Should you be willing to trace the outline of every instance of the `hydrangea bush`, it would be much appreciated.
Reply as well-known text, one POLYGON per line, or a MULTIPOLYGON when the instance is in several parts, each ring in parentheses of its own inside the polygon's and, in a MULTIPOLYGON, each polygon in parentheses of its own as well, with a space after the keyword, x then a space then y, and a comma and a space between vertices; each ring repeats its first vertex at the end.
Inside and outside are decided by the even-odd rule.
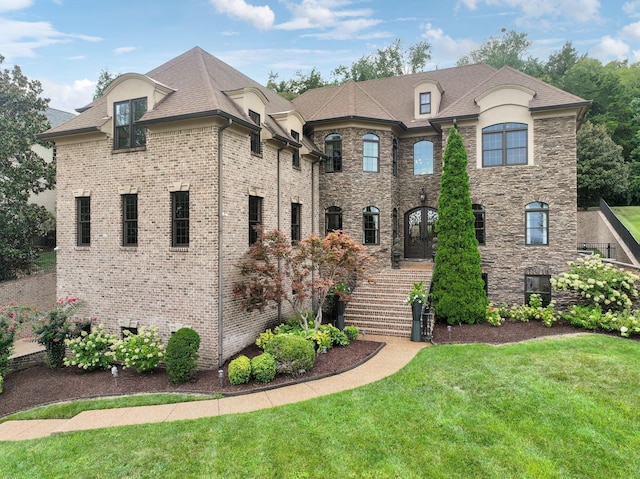
POLYGON ((116 335, 108 334, 104 329, 104 324, 99 324, 89 333, 83 330, 78 338, 66 339, 65 343, 71 354, 71 357, 65 357, 64 362, 64 366, 77 366, 82 369, 86 370, 107 369, 112 365, 115 355, 112 348, 118 341, 116 335))
POLYGON ((116 359, 122 362, 124 368, 132 368, 139 372, 145 372, 153 369, 157 367, 164 356, 164 348, 159 335, 159 328, 155 326, 149 327, 140 327, 138 334, 134 334, 127 330, 124 331, 125 338, 112 346, 116 359))
POLYGON ((638 298, 638 291, 635 283, 640 279, 636 275, 615 267, 608 263, 603 262, 599 256, 591 256, 567 263, 572 269, 556 277, 551 279, 552 287, 557 290, 572 291, 580 296, 585 304, 591 306, 598 306, 605 310, 621 311, 631 309, 632 299, 638 298))

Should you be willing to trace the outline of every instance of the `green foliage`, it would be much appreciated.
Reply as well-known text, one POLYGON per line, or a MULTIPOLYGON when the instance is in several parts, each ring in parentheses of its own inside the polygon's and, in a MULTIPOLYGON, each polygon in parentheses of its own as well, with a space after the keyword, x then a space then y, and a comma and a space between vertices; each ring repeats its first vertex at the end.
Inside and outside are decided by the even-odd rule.
POLYGON ((532 294, 529 299, 529 304, 527 305, 513 306, 508 312, 508 316, 509 320, 519 322, 527 322, 531 320, 538 320, 543 322, 546 327, 550 327, 559 319, 560 315, 555 309, 555 301, 551 301, 546 307, 543 308, 541 296, 537 294, 532 294))
POLYGON ((276 359, 278 373, 289 374, 301 374, 312 369, 315 362, 315 351, 313 343, 299 336, 292 334, 278 334, 266 345, 265 352, 269 353, 276 359))
POLYGON ((272 330, 271 329, 267 329, 267 330, 260 334, 256 340, 255 343, 260 349, 264 350, 268 342, 275 336, 272 330))
POLYGON ((319 71, 318 72, 314 66, 307 76, 300 70, 297 71, 293 79, 278 81, 279 74, 270 71, 266 87, 274 91, 290 101, 302 94, 306 91, 311 89, 324 87, 330 84, 323 79, 319 71))
POLYGON ((85 330, 81 331, 80 336, 70 339, 65 339, 65 344, 71 353, 71 357, 64 357, 64 366, 77 366, 81 369, 88 370, 107 369, 112 365, 114 357, 112 346, 116 344, 118 340, 115 335, 106 333, 103 324, 99 324, 89 333, 85 330))
POLYGON ((48 367, 55 368, 63 367, 66 348, 65 343, 65 339, 72 339, 79 336, 81 332, 90 322, 81 320, 75 321, 71 319, 78 309, 83 307, 85 303, 75 298, 67 298, 58 301, 51 310, 46 313, 39 321, 34 324, 33 330, 38 342, 45 346, 48 367))
POLYGON ((609 201, 627 191, 628 185, 629 168, 622 155, 622 147, 613 142, 604 125, 595 125, 590 122, 584 122, 577 134, 578 151, 577 162, 578 206, 585 208, 598 205, 601 197, 609 201))
POLYGON ((251 358, 251 372, 252 376, 257 382, 266 383, 270 382, 275 378, 277 371, 277 365, 276 361, 272 355, 267 352, 251 358))
POLYGON ((109 84, 119 76, 119 74, 112 73, 107 69, 102 69, 99 75, 94 93, 93 100, 96 100, 102 96, 104 91, 109 85, 109 84))
POLYGON ((244 384, 250 381, 251 375, 251 362, 247 356, 241 355, 230 362, 228 368, 228 375, 230 383, 234 385, 244 384))
POLYGON ((2 374, 0 374, 0 395, 3 391, 3 386, 4 378, 2 374))
POLYGON ((501 308, 495 307, 490 303, 488 307, 487 306, 486 320, 490 325, 495 326, 500 326, 505 322, 506 317, 501 314, 501 308))
POLYGON ((619 311, 605 310, 604 312, 601 306, 572 305, 569 309, 562 317, 569 321, 572 325, 590 330, 597 330, 614 331, 619 332, 621 336, 626 337, 640 334, 640 311, 635 311, 631 312, 627 310, 619 311))
POLYGON ((438 219, 436 223, 436 230, 438 237, 438 246, 435 259, 432 296, 437 317, 446 319, 449 324, 466 323, 472 324, 485 320, 488 303, 482 278, 481 259, 475 234, 475 218, 473 214, 469 186, 469 179, 467 171, 467 154, 461 135, 453 127, 449 134, 443 160, 444 164, 439 200, 438 219))
POLYGON ((598 306, 607 309, 618 311, 630 309, 632 298, 638 298, 638 292, 636 284, 639 277, 605 262, 597 256, 582 258, 568 263, 570 269, 558 276, 551 279, 552 288, 559 290, 571 291, 579 296, 583 304, 592 307, 598 306))
MULTIPOLYGON (((33 145, 46 145, 36 136, 50 126, 44 113, 48 105, 48 100, 40 98, 42 87, 38 81, 31 81, 23 75, 19 66, 14 66, 12 70, 0 70, 0 269, 0 280, 15 278, 18 272, 29 272, 38 253, 33 245, 35 239, 47 233, 51 216, 44 207, 30 203, 30 194, 52 189, 55 184, 55 162, 48 163, 31 149, 33 145)), ((4 61, 4 57, 0 56, 0 64, 4 61)))
POLYGON ((427 287, 425 286, 424 281, 419 281, 421 282, 414 283, 412 288, 409 292, 408 296, 405 302, 412 305, 415 303, 426 304, 428 299, 429 292, 427 287))
POLYGON ((193 371, 197 365, 197 360, 199 356, 200 340, 200 335, 194 330, 190 328, 181 328, 170 337, 167 344, 165 356, 165 362, 169 379, 175 383, 181 383, 189 380, 193 371))
POLYGON ((349 341, 353 341, 357 339, 359 334, 359 330, 356 326, 350 325, 346 326, 343 331, 346 335, 349 340, 349 341))
POLYGON ((527 38, 527 33, 518 33, 514 31, 502 29, 502 35, 499 37, 491 37, 487 40, 478 48, 472 51, 458 60, 458 65, 466 65, 474 63, 486 63, 498 69, 506 65, 521 71, 525 70, 526 63, 524 57, 531 43, 527 38))
POLYGON ((138 331, 138 334, 134 334, 130 331, 124 330, 124 338, 117 343, 112 347, 115 352, 115 356, 118 361, 122 361, 125 368, 132 368, 139 372, 144 372, 149 371, 157 367, 164 356, 164 347, 161 342, 159 335, 159 328, 155 326, 147 327, 142 326, 138 331))
POLYGON ((34 309, 28 306, 21 305, 17 305, 10 303, 0 307, 0 376, 6 375, 8 371, 9 359, 13 353, 15 332, 20 324, 31 319, 34 313, 34 309))

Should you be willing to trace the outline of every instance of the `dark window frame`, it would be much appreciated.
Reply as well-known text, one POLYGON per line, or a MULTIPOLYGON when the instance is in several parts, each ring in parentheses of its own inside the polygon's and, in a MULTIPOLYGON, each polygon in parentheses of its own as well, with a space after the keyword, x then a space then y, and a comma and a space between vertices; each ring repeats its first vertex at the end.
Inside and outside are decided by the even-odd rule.
POLYGON ((257 242, 259 234, 258 230, 262 222, 263 197, 255 196, 250 195, 248 202, 248 242, 249 246, 257 242))
POLYGON ((372 133, 368 133, 362 136, 363 160, 363 164, 362 166, 363 172, 378 173, 380 164, 380 139, 378 135, 372 133), (367 145, 375 146, 375 156, 367 155, 367 145), (369 163, 375 163, 375 169, 372 169, 369 165, 369 163))
POLYGON ((137 121, 147 112, 147 97, 142 97, 114 103, 113 124, 114 128, 113 147, 114 150, 122 150, 146 147, 146 128, 137 125, 137 121), (126 106, 128 111, 122 115, 118 113, 119 108, 126 106), (126 120, 122 117, 126 115, 126 120), (120 122, 121 117, 124 122, 120 122))
POLYGON ((172 226, 171 243, 172 247, 177 248, 188 248, 190 240, 190 197, 188 189, 187 191, 179 191, 171 192, 171 222, 172 226))
POLYGON ((342 135, 335 133, 325 136, 325 154, 329 157, 325 162, 325 172, 328 173, 342 172, 342 135))
MULTIPOLYGON (((516 122, 505 122, 491 125, 482 129, 482 167, 521 166, 528 164, 528 124, 516 122), (524 161, 518 161, 510 160, 510 154, 517 151, 524 152, 524 161), (500 151, 500 162, 489 162, 488 156, 493 153, 496 154, 500 151), (514 145, 512 140, 523 133, 524 131, 524 147, 521 141, 514 145), (497 140, 492 143, 489 138, 497 140)), ((520 154, 516 159, 522 157, 520 154)))
POLYGON ((138 245, 138 194, 121 194, 122 208, 122 246, 127 247, 134 247, 138 245))
POLYGON ((431 113, 431 92, 421 92, 419 95, 420 104, 419 102, 420 114, 422 115, 431 113))
POLYGON ((472 208, 474 216, 474 223, 475 235, 479 245, 486 245, 486 209, 483 205, 474 203, 472 204, 472 208))
POLYGON ((342 208, 336 206, 332 206, 325 209, 325 235, 333 231, 337 231, 342 230, 342 208), (338 226, 334 229, 333 226, 338 226))
POLYGON ((414 176, 428 175, 432 175, 434 172, 434 150, 435 146, 433 141, 427 140, 421 140, 414 143, 413 148, 413 165, 414 163, 413 172, 414 176), (431 158, 426 158, 427 161, 426 166, 426 172, 416 172, 416 162, 417 158, 416 149, 423 144, 427 145, 427 151, 430 144, 431 158))
POLYGON ((547 306, 551 302, 552 296, 551 281, 550 283, 551 275, 535 274, 525 274, 524 284, 525 300, 525 304, 529 304, 530 296, 533 294, 537 294, 541 296, 543 306, 547 306), (544 280, 544 284, 540 285, 540 280, 544 280))
POLYGON ((525 207, 525 244, 528 246, 549 246, 549 205, 543 202, 536 202, 538 201, 529 203, 525 207), (534 218, 537 216, 543 219, 542 224, 538 225, 533 224, 534 218), (541 233, 536 236, 533 235, 537 231, 541 233), (536 241, 538 237, 541 241, 536 241))
POLYGON ((90 196, 81 196, 76 198, 76 212, 77 232, 76 236, 77 246, 86 247, 91 245, 91 200, 90 196))
POLYGON ((363 245, 380 245, 380 210, 374 206, 368 206, 363 208, 363 245))
POLYGON ((302 205, 299 203, 291 203, 291 238, 292 244, 297 244, 301 239, 301 227, 302 209, 302 205))
POLYGON ((394 177, 398 177, 398 142, 396 138, 393 138, 392 145, 392 173, 394 177))
MULTIPOLYGON (((292 153, 292 166, 295 168, 300 169, 301 165, 300 160, 300 152, 298 148, 294 146, 294 149, 292 153)), ((290 131, 292 137, 295 141, 299 143, 300 137, 300 133, 294 130, 290 131)))
MULTIPOLYGON (((256 131, 252 131, 250 134, 250 150, 252 154, 261 155, 262 151, 261 146, 261 139, 260 130, 256 131)), ((252 121, 259 127, 261 127, 261 118, 260 114, 252 110, 248 110, 248 114, 252 121)))

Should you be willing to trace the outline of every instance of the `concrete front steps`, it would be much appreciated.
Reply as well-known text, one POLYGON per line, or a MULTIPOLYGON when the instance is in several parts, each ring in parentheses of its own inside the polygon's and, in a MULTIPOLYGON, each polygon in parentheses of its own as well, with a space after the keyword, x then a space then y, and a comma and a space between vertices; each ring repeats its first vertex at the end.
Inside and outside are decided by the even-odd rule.
POLYGON ((370 334, 410 338, 411 334, 412 320, 411 307, 405 303, 409 291, 415 282, 424 281, 428 289, 430 284, 433 264, 429 262, 419 263, 407 263, 403 262, 400 269, 386 269, 372 276, 370 283, 364 283, 358 286, 352 295, 352 299, 346 305, 344 316, 346 325, 352 325, 358 327, 365 336, 370 334))

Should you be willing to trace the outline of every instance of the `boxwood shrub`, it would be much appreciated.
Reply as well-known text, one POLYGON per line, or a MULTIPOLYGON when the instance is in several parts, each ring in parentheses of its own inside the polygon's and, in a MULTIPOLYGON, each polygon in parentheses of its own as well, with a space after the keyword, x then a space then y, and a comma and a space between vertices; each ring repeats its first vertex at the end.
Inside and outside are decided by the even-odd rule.
POLYGON ((251 372, 253 377, 257 382, 266 383, 270 382, 275 378, 277 371, 277 366, 276 361, 272 355, 268 353, 263 353, 251 359, 251 372))
POLYGON ((165 354, 165 361, 169 378, 173 383, 183 383, 190 379, 192 373, 197 366, 196 362, 199 356, 200 336, 197 332, 190 328, 182 328, 177 331, 169 338, 165 354))
POLYGON ((278 334, 268 342, 265 348, 265 352, 269 353, 275 358, 277 366, 277 372, 285 374, 301 374, 312 369, 315 362, 315 350, 313 342, 292 334, 278 334))
POLYGON ((251 375, 251 363, 248 357, 244 355, 242 355, 232 360, 229 364, 228 371, 228 375, 230 383, 234 385, 243 384, 249 382, 251 375))

